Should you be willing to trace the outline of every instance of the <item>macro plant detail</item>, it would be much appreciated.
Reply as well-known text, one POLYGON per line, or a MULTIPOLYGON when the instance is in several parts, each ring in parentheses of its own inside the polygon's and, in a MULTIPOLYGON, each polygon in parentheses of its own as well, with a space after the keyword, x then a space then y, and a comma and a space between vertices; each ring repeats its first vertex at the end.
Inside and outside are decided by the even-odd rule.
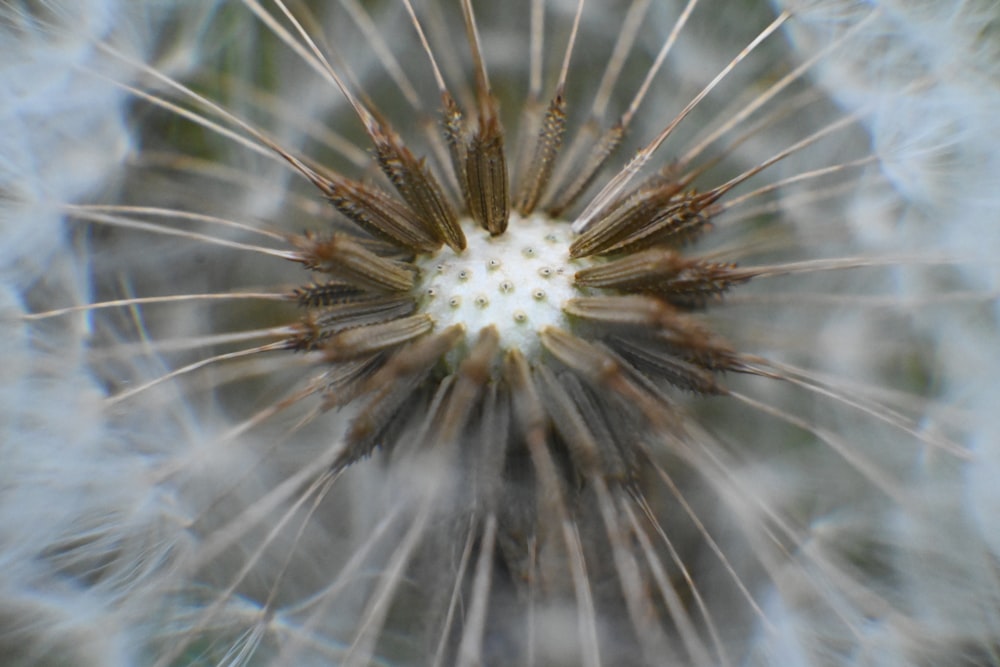
MULTIPOLYGON (((81 45, 73 74, 120 97, 132 142, 116 187, 87 197, 74 189, 54 203, 91 292, 68 304, 57 272, 30 285, 17 324, 38 341, 76 341, 98 444, 76 446, 85 458, 62 524, 19 561, 48 572, 19 604, 39 618, 88 627, 83 611, 58 605, 47 575, 79 591, 114 638, 71 645, 21 627, 0 637, 24 663, 607 665, 867 664, 889 658, 927 665, 957 654, 982 663, 996 654, 987 608, 996 584, 985 547, 911 582, 928 547, 919 532, 942 520, 960 526, 947 483, 972 458, 961 419, 938 403, 940 368, 914 311, 984 300, 989 294, 949 292, 956 259, 924 248, 873 251, 855 238, 862 223, 900 219, 916 204, 902 195, 918 162, 874 130, 892 106, 939 84, 928 72, 907 78, 875 102, 819 83, 891 32, 892 8, 834 0, 768 8, 690 0, 682 3, 531 0, 509 8, 473 1, 326 2, 244 1, 143 8, 145 22, 163 28, 144 51, 117 28, 97 28, 81 45), (959 589, 952 620, 933 593, 974 566, 985 572, 977 594, 959 589), (919 273, 928 291, 913 306, 890 291, 900 272, 919 273)), ((72 8, 6 3, 2 15, 24 41, 72 34, 72 8)), ((41 458, 13 461, 30 472, 41 458)))

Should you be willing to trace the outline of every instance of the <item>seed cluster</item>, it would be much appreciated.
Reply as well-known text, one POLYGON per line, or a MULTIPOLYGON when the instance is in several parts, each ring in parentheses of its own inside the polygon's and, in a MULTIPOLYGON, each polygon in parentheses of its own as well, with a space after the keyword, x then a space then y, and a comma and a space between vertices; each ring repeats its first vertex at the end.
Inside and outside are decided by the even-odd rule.
MULTIPOLYGON (((199 93, 146 69, 163 94, 135 93, 203 126, 259 151, 268 149, 313 185, 337 223, 304 234, 185 211, 138 207, 74 206, 74 215, 91 222, 173 235, 293 263, 295 287, 121 299, 100 307, 183 302, 285 302, 278 311, 291 320, 192 340, 190 345, 223 345, 223 351, 114 394, 112 406, 211 363, 279 356, 270 363, 209 378, 222 383, 279 367, 275 383, 238 387, 239 397, 259 386, 268 401, 218 440, 228 453, 237 437, 259 427, 263 437, 243 440, 256 471, 258 453, 279 462, 264 474, 265 494, 230 474, 192 530, 206 544, 183 579, 196 583, 220 553, 228 557, 211 605, 194 601, 195 628, 166 648, 163 666, 223 643, 217 635, 231 604, 253 642, 268 634, 281 653, 276 662, 294 665, 299 643, 324 651, 323 664, 372 665, 404 628, 408 650, 394 652, 412 664, 684 664, 732 664, 708 604, 728 609, 732 594, 706 603, 699 588, 717 569, 691 550, 711 551, 761 621, 768 620, 740 563, 731 563, 702 518, 705 507, 730 509, 747 497, 729 482, 729 454, 754 456, 757 449, 717 442, 677 406, 673 396, 687 391, 756 410, 823 439, 820 430, 722 382, 728 373, 758 374, 853 404, 794 368, 742 353, 711 328, 703 314, 739 285, 760 277, 837 267, 818 260, 742 268, 696 248, 714 226, 752 219, 753 243, 728 250, 741 257, 781 254, 780 230, 774 201, 744 206, 791 184, 871 163, 869 157, 794 175, 734 196, 728 194, 759 172, 855 120, 845 115, 774 154, 734 152, 817 99, 790 87, 810 66, 766 61, 740 96, 727 89, 721 113, 686 136, 689 145, 667 156, 665 138, 759 44, 789 19, 781 13, 672 119, 664 103, 644 107, 659 132, 628 161, 617 159, 637 110, 695 2, 688 2, 631 102, 608 104, 649 2, 632 1, 590 112, 576 106, 586 85, 565 86, 579 20, 574 21, 558 80, 546 96, 542 41, 565 32, 541 25, 553 3, 531 2, 531 82, 522 107, 506 109, 518 125, 502 124, 472 16, 472 0, 460 0, 468 44, 442 44, 441 55, 470 53, 475 84, 450 92, 422 29, 420 13, 448 6, 402 4, 427 53, 439 90, 404 109, 375 108, 385 90, 350 91, 358 77, 333 52, 336 40, 313 40, 308 8, 246 0, 247 10, 345 94, 368 138, 371 160, 364 178, 335 171, 316 159, 299 155, 199 93), (318 428, 321 450, 293 437, 325 411, 343 409, 334 429, 318 428), (240 241, 174 228, 173 224, 238 229, 240 241), (272 402, 273 386, 290 376, 295 386, 272 402), (328 546, 347 546, 339 573, 328 546), (549 635, 570 658, 544 652, 549 635), (427 652, 409 650, 423 631, 428 641, 427 652), (747 120, 777 97, 767 116, 747 120), (353 484, 371 482, 373 493, 358 493, 353 484), (173 96, 190 99, 190 117, 173 96), (375 465, 357 465, 377 451, 375 465), (246 614, 243 599, 260 607, 246 614)), ((764 505, 742 526, 754 555, 760 542, 773 542, 755 561, 782 587, 776 565, 798 547, 798 527, 764 505)), ((388 73, 420 69, 419 62, 399 67, 388 45, 374 45, 388 73)), ((827 187, 804 193, 810 203, 839 190, 827 187)), ((457 82, 460 67, 448 67, 448 79, 457 82)), ((243 324, 244 310, 225 311, 243 324)), ((504 82, 505 105, 515 85, 504 82)), ((348 156, 364 171, 363 155, 348 156)), ((455 27, 446 15, 436 27, 455 27)))
POLYGON ((491 459, 499 477, 505 457, 544 447, 547 456, 570 461, 564 479, 630 478, 621 462, 636 456, 602 434, 608 430, 600 415, 622 409, 601 398, 610 388, 637 420, 661 429, 670 427, 661 387, 667 384, 706 394, 724 393, 718 372, 746 370, 736 351, 689 315, 752 275, 731 265, 683 255, 679 249, 709 229, 718 201, 732 184, 702 193, 689 188, 696 171, 684 175, 671 165, 601 206, 580 234, 558 213, 572 207, 611 154, 623 131, 618 124, 595 142, 585 172, 561 184, 551 181, 561 145, 565 103, 559 91, 534 125, 541 128, 511 187, 495 100, 481 80, 478 129, 469 128, 463 112, 446 91, 443 96, 443 138, 449 148, 451 173, 445 179, 409 151, 395 131, 368 117, 375 158, 399 198, 371 185, 308 167, 286 155, 356 227, 358 232, 294 237, 297 258, 316 279, 295 293, 307 313, 289 348, 322 352, 331 380, 324 392, 326 407, 340 406, 365 396, 337 467, 347 466, 379 446, 392 450, 401 427, 435 404, 439 408, 427 441, 453 441, 466 431, 496 419, 483 400, 494 393, 517 425, 492 452, 472 455, 491 459), (589 434, 562 432, 569 424, 589 434), (578 442, 590 442, 595 451, 580 450, 578 442), (448 194, 447 182, 456 183, 455 197, 448 194))

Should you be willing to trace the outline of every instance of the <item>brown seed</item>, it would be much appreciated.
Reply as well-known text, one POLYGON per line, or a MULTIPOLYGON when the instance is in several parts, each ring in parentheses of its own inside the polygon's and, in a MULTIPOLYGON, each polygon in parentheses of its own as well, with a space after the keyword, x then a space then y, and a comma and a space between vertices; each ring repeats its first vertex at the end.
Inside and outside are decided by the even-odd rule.
POLYGON ((626 358, 640 373, 652 377, 658 377, 681 389, 704 394, 723 394, 727 392, 710 370, 671 354, 660 345, 648 341, 630 340, 619 337, 609 339, 609 344, 626 358))
POLYGON ((380 370, 371 376, 363 388, 369 398, 352 423, 346 436, 347 447, 334 467, 342 468, 371 453, 378 441, 378 436, 389 424, 401 406, 409 400, 436 364, 465 335, 461 325, 455 325, 439 333, 416 341, 402 348, 391 357, 380 370))
POLYGON ((565 128, 566 114, 566 102, 562 95, 562 91, 558 91, 550 103, 545 114, 532 157, 519 188, 517 210, 524 217, 533 212, 545 190, 554 169, 556 157, 561 146, 565 128))
POLYGON ((359 287, 383 291, 403 292, 412 289, 415 279, 414 272, 408 267, 381 257, 367 250, 354 240, 343 234, 336 234, 324 240, 318 240, 312 235, 307 235, 293 239, 293 243, 302 251, 302 261, 309 269, 337 276, 359 287))
POLYGON ((670 248, 654 247, 602 264, 593 266, 576 273, 575 278, 576 285, 590 287, 655 293, 675 305, 692 307, 703 306, 707 299, 721 294, 734 285, 746 282, 750 279, 746 272, 737 272, 735 264, 710 262, 696 258, 686 258, 670 248))
POLYGON ((621 123, 617 123, 604 133, 595 147, 590 151, 585 163, 581 166, 574 180, 568 185, 561 189, 558 196, 546 211, 550 216, 556 218, 561 217, 591 185, 596 178, 600 170, 619 146, 625 134, 625 130, 621 123))
POLYGON ((466 172, 466 129, 463 113, 454 99, 449 92, 445 91, 442 94, 442 114, 441 123, 453 170, 460 188, 463 201, 469 202, 468 187, 466 172))
POLYGON ((491 326, 482 329, 476 342, 465 359, 461 362, 451 391, 437 430, 439 441, 450 442, 457 437, 470 419, 491 376, 491 372, 498 349, 499 337, 496 327, 491 326))
POLYGON ((641 187, 612 206, 571 245, 570 253, 574 258, 610 252, 612 247, 617 247, 624 239, 671 220, 689 195, 681 195, 679 186, 675 183, 658 183, 641 187))
POLYGON ((466 163, 467 187, 467 203, 472 218, 493 236, 501 235, 506 230, 509 214, 508 174, 504 152, 503 134, 497 117, 491 114, 489 118, 481 121, 479 130, 472 138, 468 147, 466 163))
POLYGON ((293 298, 303 307, 313 308, 326 306, 330 306, 368 297, 363 290, 354 285, 340 282, 328 282, 299 287, 292 291, 293 298))
POLYGON ((380 296, 368 294, 363 298, 348 300, 308 314, 299 325, 301 332, 295 339, 294 349, 302 351, 311 350, 321 347, 326 340, 339 332, 358 327, 365 327, 386 322, 410 315, 417 305, 409 298, 404 296, 380 296))
POLYGON ((466 248, 466 241, 456 215, 437 180, 431 173, 423 160, 418 160, 401 142, 399 138, 378 127, 373 134, 376 161, 403 198, 414 210, 425 225, 434 230, 437 237, 458 253, 466 248))
POLYGON ((433 320, 429 315, 419 314, 413 316, 367 326, 352 328, 333 335, 326 340, 323 345, 326 360, 331 362, 360 357, 405 343, 429 332, 433 327, 433 320))
POLYGON ((340 213, 374 236, 415 252, 431 252, 441 245, 410 208, 373 186, 334 175, 327 175, 321 189, 328 199, 340 213))

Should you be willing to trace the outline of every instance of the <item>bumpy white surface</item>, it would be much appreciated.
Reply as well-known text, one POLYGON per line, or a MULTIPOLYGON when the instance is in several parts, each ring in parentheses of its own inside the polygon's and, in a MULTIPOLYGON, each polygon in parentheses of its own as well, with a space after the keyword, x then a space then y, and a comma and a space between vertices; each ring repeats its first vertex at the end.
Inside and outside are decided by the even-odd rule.
POLYGON ((473 341, 482 328, 495 324, 500 334, 500 344, 503 349, 517 348, 527 355, 537 354, 539 343, 536 333, 547 326, 565 326, 562 304, 581 293, 573 284, 574 273, 586 265, 586 260, 571 260, 568 251, 573 235, 568 224, 538 215, 522 218, 512 213, 506 233, 495 238, 470 220, 462 221, 467 240, 467 249, 459 255, 446 246, 435 253, 418 258, 421 277, 418 289, 422 296, 420 309, 434 317, 436 331, 455 324, 464 324, 468 337, 473 341))

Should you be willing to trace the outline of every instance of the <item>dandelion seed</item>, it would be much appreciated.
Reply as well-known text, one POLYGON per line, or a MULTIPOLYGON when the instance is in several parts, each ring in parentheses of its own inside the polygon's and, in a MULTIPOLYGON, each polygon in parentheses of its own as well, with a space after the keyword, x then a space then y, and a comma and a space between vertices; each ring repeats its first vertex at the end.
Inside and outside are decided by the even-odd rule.
MULTIPOLYGON (((64 577, 121 629, 122 646, 98 646, 90 659, 158 664, 830 664, 874 659, 925 662, 939 655, 995 651, 995 622, 948 624, 934 579, 912 563, 927 552, 945 560, 951 577, 974 571, 982 592, 963 590, 962 601, 987 608, 997 584, 986 539, 973 558, 951 560, 928 543, 929 520, 974 522, 942 488, 971 459, 962 422, 935 395, 936 360, 909 319, 915 310, 968 303, 945 275, 960 262, 923 249, 889 254, 855 243, 856 213, 868 197, 918 204, 910 177, 877 127, 887 111, 942 77, 938 70, 898 83, 884 101, 818 85, 885 26, 883 8, 831 0, 772 11, 710 2, 601 4, 528 2, 504 8, 474 2, 296 3, 247 1, 218 6, 198 40, 145 59, 123 44, 120 29, 95 30, 74 72, 132 102, 127 115, 142 145, 117 198, 73 189, 50 197, 72 235, 90 237, 82 250, 95 299, 84 304, 51 298, 44 283, 27 290, 12 322, 51 346, 57 323, 75 322, 76 367, 93 404, 87 417, 106 438, 65 437, 88 477, 65 487, 86 500, 14 560, 24 571, 45 570, 25 591, 55 596, 64 577), (899 269, 936 284, 911 307, 886 288, 899 269), (803 304, 828 308, 827 296, 842 298, 845 308, 825 317, 801 316, 803 304), (813 43, 797 58, 785 36, 813 43), (863 305, 868 297, 891 304, 876 315, 863 305)), ((66 38, 67 27, 37 7, 4 6, 12 26, 66 38)), ((20 445, 8 485, 24 495, 41 464, 20 445)), ((44 629, 23 655, 48 657, 44 629)), ((2 520, 0 540, 17 542, 16 520, 2 520)), ((37 511, 30 496, 14 495, 25 517, 37 511)), ((52 371, 42 362, 28 374, 36 381, 52 371)))

